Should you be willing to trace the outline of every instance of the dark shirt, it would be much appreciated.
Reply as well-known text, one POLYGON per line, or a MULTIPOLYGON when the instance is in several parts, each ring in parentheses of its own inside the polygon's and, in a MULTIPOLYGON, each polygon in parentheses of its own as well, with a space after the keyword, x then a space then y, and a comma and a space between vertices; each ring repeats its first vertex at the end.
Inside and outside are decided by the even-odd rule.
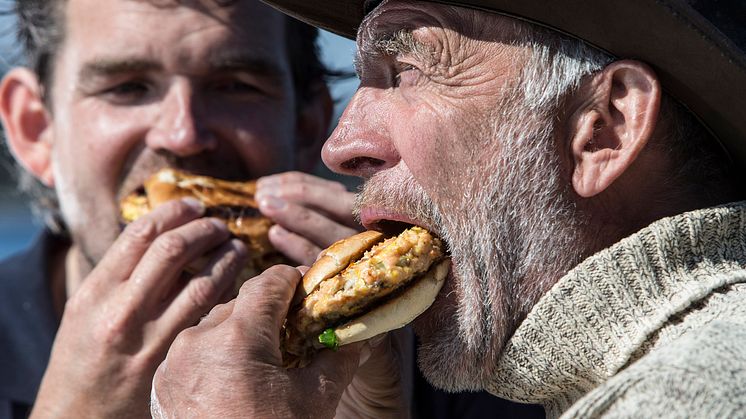
POLYGON ((53 309, 50 288, 47 282, 47 258, 53 239, 47 234, 41 234, 29 249, 0 262, 0 334, 0 419, 21 418, 27 417, 32 406, 48 361, 54 339, 59 323, 53 309))
POLYGON ((545 419, 545 413, 542 406, 517 403, 496 397, 486 392, 462 393, 449 393, 432 387, 426 380, 419 370, 415 365, 413 393, 413 410, 415 419, 459 419, 463 418, 474 419, 545 419))

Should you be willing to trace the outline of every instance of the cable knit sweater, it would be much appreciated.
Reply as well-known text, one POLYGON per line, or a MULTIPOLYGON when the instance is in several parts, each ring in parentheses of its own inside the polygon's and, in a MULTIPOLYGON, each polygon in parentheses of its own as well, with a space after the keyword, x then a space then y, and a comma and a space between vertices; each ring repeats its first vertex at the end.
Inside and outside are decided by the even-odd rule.
POLYGON ((548 417, 746 418, 746 203, 742 202, 688 213, 661 220, 587 259, 561 279, 536 305, 507 344, 488 390, 499 397, 544 405, 548 417))

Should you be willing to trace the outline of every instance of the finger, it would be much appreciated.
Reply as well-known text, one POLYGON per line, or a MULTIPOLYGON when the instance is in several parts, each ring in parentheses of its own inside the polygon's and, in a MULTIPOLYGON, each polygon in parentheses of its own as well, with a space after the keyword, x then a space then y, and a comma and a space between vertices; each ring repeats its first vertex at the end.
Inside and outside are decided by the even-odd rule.
POLYGON ((235 300, 231 300, 230 302, 224 304, 220 304, 216 306, 205 316, 201 319, 199 323, 196 327, 201 328, 213 328, 221 323, 230 316, 233 310, 235 304, 235 300))
POLYGON ((284 265, 275 265, 256 277, 243 284, 238 295, 232 316, 239 320, 246 325, 247 330, 254 330, 258 336, 269 336, 271 340, 270 344, 279 349, 279 332, 286 317, 291 300, 300 281, 301 275, 297 269, 284 265))
POLYGON ((322 249, 318 246, 301 236, 291 232, 278 225, 273 225, 269 231, 269 237, 270 241, 275 248, 292 260, 299 264, 310 265, 314 263, 322 249))
POLYGON ((322 178, 321 177, 298 171, 290 171, 262 177, 257 181, 257 188, 260 189, 268 187, 273 187, 277 185, 281 185, 299 183, 304 183, 313 184, 326 187, 330 189, 336 188, 340 190, 346 190, 345 186, 338 182, 322 178))
MULTIPOLYGON (((166 338, 165 342, 171 342, 180 331, 196 323, 200 317, 210 310, 216 303, 227 287, 234 287, 234 281, 248 260, 248 255, 245 245, 236 238, 223 245, 215 252, 207 266, 198 274, 190 280, 184 288, 177 294, 172 303, 168 305, 158 322, 160 334, 166 338)), ((223 311, 219 310, 219 315, 225 315, 223 311)))
POLYGON ((309 208, 272 197, 268 197, 259 201, 260 211, 287 230, 304 237, 319 247, 325 248, 337 241, 355 234, 356 230, 340 224, 309 208))
POLYGON ((132 274, 130 290, 131 296, 143 305, 145 301, 159 301, 168 291, 173 289, 183 270, 189 263, 198 259, 225 241, 230 237, 230 233, 222 221, 210 218, 206 218, 194 221, 165 233, 158 237, 144 255, 132 274))
POLYGON ((309 365, 305 368, 288 370, 288 374, 296 374, 301 377, 300 381, 304 383, 324 379, 325 385, 321 386, 316 385, 312 387, 310 385, 306 388, 315 388, 319 391, 325 393, 316 396, 335 402, 341 397, 343 391, 351 383, 358 368, 360 356, 361 344, 352 344, 341 347, 338 351, 322 350, 316 354, 309 365))
POLYGON ((162 234, 201 217, 204 213, 204 207, 198 200, 191 198, 186 198, 165 203, 139 219, 129 224, 107 252, 93 272, 106 281, 123 281, 129 278, 140 260, 154 241, 162 234))
MULTIPOLYGON (((275 183, 263 183, 258 186, 256 197, 258 203, 270 197, 274 197, 284 201, 315 209, 345 226, 359 228, 358 224, 355 220, 352 212, 355 198, 354 194, 347 191, 342 184, 325 180, 309 175, 300 173, 292 177, 295 181, 279 181, 275 183)), ((293 173, 278 175, 288 177, 293 173)))

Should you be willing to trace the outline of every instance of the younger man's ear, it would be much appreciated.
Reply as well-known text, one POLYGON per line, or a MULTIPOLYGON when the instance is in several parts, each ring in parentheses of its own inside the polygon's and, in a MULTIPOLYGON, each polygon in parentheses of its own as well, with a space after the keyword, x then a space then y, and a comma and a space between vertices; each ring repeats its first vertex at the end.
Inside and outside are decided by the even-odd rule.
POLYGON ((643 149, 653 134, 659 114, 661 90, 657 77, 651 68, 641 62, 629 60, 613 62, 585 83, 579 91, 577 101, 582 104, 572 114, 570 129, 570 145, 574 168, 572 179, 573 187, 577 194, 586 198, 594 196, 604 191, 629 168, 643 149))
POLYGON ((320 81, 312 87, 312 96, 301 103, 298 115, 296 133, 296 166, 300 171, 312 172, 320 160, 321 150, 328 135, 333 109, 333 102, 326 84, 320 81))
POLYGON ((41 182, 50 187, 54 186, 51 161, 52 147, 49 131, 50 125, 50 118, 43 101, 41 87, 35 74, 27 68, 13 68, 5 75, 0 83, 0 115, 5 131, 5 136, 14 157, 23 168, 38 178, 41 182))

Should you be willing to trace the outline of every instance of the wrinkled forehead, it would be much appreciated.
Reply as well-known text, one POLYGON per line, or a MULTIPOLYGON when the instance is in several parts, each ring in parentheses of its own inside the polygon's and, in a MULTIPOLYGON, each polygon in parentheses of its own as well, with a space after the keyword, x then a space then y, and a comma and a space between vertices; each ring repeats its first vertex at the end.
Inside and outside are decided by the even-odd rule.
POLYGON ((494 42, 514 42, 527 28, 525 23, 507 16, 474 9, 428 1, 382 0, 368 0, 365 4, 366 15, 359 27, 357 36, 358 48, 365 51, 370 44, 375 44, 377 40, 389 38, 393 34, 405 32, 412 33, 418 42, 439 44, 458 37, 494 42))

